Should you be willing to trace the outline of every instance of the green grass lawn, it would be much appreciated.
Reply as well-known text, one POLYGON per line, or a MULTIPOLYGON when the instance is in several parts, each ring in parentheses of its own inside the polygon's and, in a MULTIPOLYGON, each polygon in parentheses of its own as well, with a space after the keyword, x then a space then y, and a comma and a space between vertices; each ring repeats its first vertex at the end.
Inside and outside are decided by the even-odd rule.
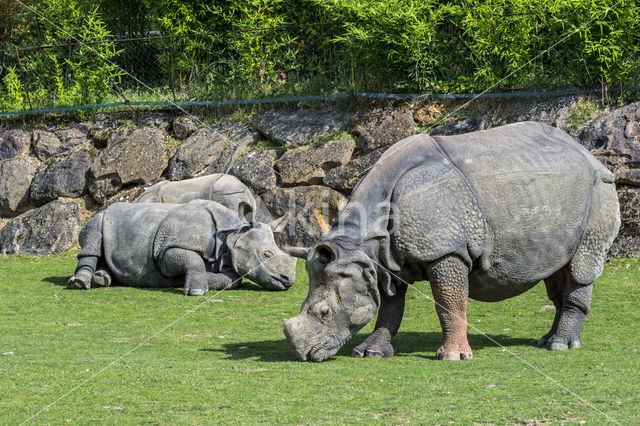
POLYGON ((517 298, 498 303, 471 302, 469 309, 469 339, 475 359, 464 362, 438 362, 433 357, 442 339, 429 287, 424 283, 416 284, 418 291, 409 290, 405 318, 395 341, 396 357, 389 359, 353 359, 348 354, 372 330, 373 322, 332 359, 320 364, 294 362, 281 328, 283 320, 296 314, 307 292, 307 276, 299 262, 297 285, 287 292, 266 292, 247 282, 241 288, 200 298, 183 296, 180 290, 149 290, 120 287, 83 291, 65 290, 66 280, 75 267, 75 252, 50 257, 0 256, 0 423, 188 423, 473 423, 600 423, 616 421, 623 424, 640 424, 640 259, 611 260, 595 286, 591 314, 582 329, 584 348, 554 353, 536 347, 537 338, 547 332, 555 312, 540 308, 549 304, 543 284, 517 298))

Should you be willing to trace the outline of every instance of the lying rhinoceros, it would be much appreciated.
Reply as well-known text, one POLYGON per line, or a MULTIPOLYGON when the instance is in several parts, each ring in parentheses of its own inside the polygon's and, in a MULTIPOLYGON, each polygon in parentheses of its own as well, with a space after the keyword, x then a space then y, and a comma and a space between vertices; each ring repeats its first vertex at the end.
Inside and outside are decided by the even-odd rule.
POLYGON ((251 191, 238 178, 227 174, 217 173, 200 177, 178 181, 161 181, 145 189, 144 193, 134 200, 135 203, 185 203, 198 199, 215 201, 237 212, 243 217, 248 213, 241 209, 249 205, 254 219, 257 211, 256 201, 251 191))
POLYGON ((82 250, 78 255, 78 263, 74 276, 69 279, 68 288, 87 288, 98 286, 110 286, 113 277, 122 284, 138 287, 173 287, 184 286, 184 293, 190 295, 204 295, 210 289, 225 289, 237 287, 244 276, 270 290, 287 290, 295 281, 295 259, 282 251, 275 244, 273 234, 287 219, 283 217, 268 225, 260 223, 252 224, 232 210, 213 201, 197 200, 184 204, 152 203, 115 203, 103 211, 92 216, 82 229, 79 238, 82 250))
POLYGON ((587 151, 564 132, 544 124, 527 122, 456 136, 413 136, 399 142, 386 152, 357 187, 331 230, 312 251, 297 250, 297 256, 307 258, 306 266, 310 280, 309 292, 299 315, 285 322, 284 332, 299 360, 321 361, 330 357, 379 311, 374 333, 353 350, 352 356, 386 357, 395 354, 390 342, 402 320, 407 285, 419 280, 430 281, 443 333, 443 344, 437 351, 437 359, 472 359, 472 352, 467 340, 466 310, 469 297, 483 301, 499 301, 522 293, 544 279, 548 295, 556 307, 556 315, 551 329, 539 342, 553 351, 581 346, 580 325, 589 311, 593 281, 601 274, 605 256, 619 228, 619 210, 613 176, 587 151))

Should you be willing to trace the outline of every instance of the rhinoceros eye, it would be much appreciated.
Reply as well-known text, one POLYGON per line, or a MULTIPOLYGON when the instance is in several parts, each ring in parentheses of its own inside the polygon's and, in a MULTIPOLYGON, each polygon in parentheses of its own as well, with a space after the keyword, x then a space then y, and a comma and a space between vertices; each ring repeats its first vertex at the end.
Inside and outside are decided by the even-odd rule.
POLYGON ((330 308, 329 307, 325 305, 320 310, 320 314, 321 312, 322 317, 326 317, 330 312, 330 308))
POLYGON ((267 260, 271 259, 274 255, 274 254, 272 251, 268 250, 265 251, 264 251, 263 255, 265 259, 266 260, 267 260))

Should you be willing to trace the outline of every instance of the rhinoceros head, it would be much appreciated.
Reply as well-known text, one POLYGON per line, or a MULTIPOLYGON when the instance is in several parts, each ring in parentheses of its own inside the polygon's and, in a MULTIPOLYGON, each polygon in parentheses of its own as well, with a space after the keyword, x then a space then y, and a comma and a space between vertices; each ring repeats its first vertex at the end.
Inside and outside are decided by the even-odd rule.
POLYGON ((296 259, 283 251, 276 245, 273 233, 278 231, 286 222, 286 216, 267 224, 259 223, 245 226, 227 236, 227 244, 230 250, 233 267, 238 274, 246 277, 268 290, 286 290, 295 282, 295 275, 296 259))
MULTIPOLYGON (((324 241, 309 252, 306 265, 309 278, 309 291, 298 315, 286 321, 284 325, 284 332, 292 348, 292 352, 299 360, 320 362, 333 356, 347 340, 374 318, 380 303, 380 295, 377 285, 375 268, 371 260, 361 248, 343 247, 339 243, 324 241)), ((292 253, 300 256, 302 253, 292 253)))

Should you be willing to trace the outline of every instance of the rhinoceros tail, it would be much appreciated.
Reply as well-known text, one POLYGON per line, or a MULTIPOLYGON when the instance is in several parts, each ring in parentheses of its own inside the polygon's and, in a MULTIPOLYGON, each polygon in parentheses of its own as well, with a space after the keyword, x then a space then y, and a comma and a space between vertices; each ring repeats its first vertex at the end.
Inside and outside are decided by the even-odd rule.
POLYGON ((599 181, 601 181, 605 183, 614 183, 615 181, 615 176, 612 172, 607 169, 603 167, 600 168, 595 170, 594 173, 594 185, 599 181))
POLYGON ((590 202, 590 209, 584 232, 577 249, 569 264, 571 277, 576 283, 584 285, 591 284, 602 273, 605 257, 617 234, 621 224, 618 199, 615 186, 611 184, 614 176, 610 173, 606 174, 598 170, 594 173, 596 177, 590 202))

